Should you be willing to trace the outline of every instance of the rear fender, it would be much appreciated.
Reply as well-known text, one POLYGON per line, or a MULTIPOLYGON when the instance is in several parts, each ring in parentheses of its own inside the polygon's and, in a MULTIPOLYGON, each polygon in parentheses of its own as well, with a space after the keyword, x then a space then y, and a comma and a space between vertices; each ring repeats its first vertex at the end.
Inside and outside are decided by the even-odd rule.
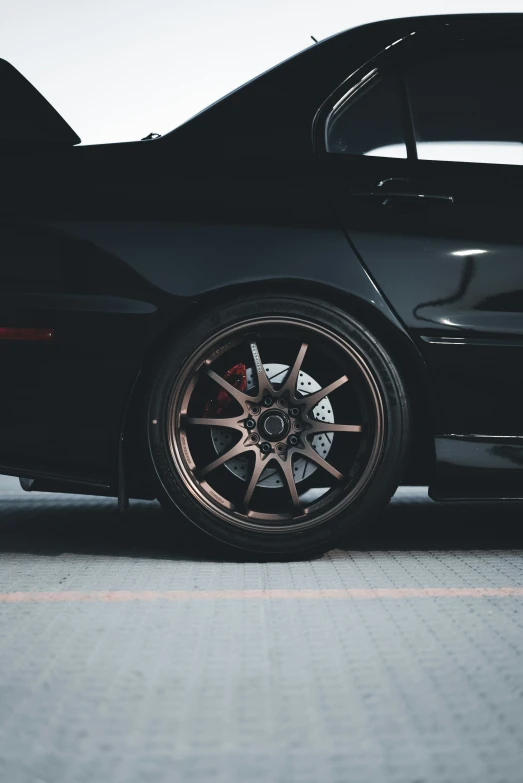
POLYGON ((203 294, 193 301, 189 310, 180 318, 174 318, 153 343, 144 357, 139 377, 131 392, 123 432, 125 445, 127 481, 130 496, 150 496, 153 478, 147 455, 145 424, 145 410, 150 384, 171 340, 187 328, 190 323, 202 317, 210 311, 235 299, 266 294, 284 294, 301 295, 335 305, 356 318, 378 339, 395 362, 407 388, 412 407, 414 420, 411 464, 407 471, 406 480, 410 483, 427 483, 434 466, 434 432, 436 432, 435 407, 428 370, 417 347, 391 312, 387 315, 388 308, 384 302, 381 307, 360 297, 327 286, 300 280, 263 280, 249 284, 228 286, 203 294))

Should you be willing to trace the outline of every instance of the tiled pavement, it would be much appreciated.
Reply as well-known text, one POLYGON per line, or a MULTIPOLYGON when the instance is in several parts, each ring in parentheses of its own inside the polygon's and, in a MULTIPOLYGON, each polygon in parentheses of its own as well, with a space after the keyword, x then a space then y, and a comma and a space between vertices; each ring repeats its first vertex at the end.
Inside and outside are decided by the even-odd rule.
POLYGON ((293 563, 217 561, 211 552, 195 552, 166 532, 162 513, 155 504, 135 503, 124 522, 114 512, 114 501, 19 493, 14 480, 0 479, 0 783, 138 783, 144 781, 237 783, 520 783, 523 779, 523 595, 487 595, 462 588, 523 588, 523 506, 432 504, 422 490, 401 490, 378 524, 320 560, 293 563), (413 588, 445 588, 436 596, 413 588))

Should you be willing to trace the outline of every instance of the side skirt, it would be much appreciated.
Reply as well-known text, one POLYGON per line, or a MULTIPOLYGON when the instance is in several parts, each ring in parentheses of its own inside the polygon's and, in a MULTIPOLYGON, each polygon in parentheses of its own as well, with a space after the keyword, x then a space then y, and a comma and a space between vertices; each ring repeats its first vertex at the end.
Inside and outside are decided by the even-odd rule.
POLYGON ((429 487, 429 496, 435 500, 523 500, 523 436, 471 435, 455 435, 435 436, 436 468, 434 478, 429 487))

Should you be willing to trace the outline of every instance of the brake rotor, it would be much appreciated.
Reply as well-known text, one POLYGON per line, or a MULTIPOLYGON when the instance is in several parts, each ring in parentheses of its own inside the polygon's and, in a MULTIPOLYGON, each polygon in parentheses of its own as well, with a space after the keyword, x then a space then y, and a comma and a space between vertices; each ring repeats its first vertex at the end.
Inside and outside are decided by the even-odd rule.
MULTIPOLYGON (((220 456, 232 447, 234 439, 232 432, 228 428, 211 427, 211 435, 216 454, 220 456)), ((233 458, 225 463, 225 468, 243 481, 249 481, 252 469, 251 464, 247 456, 242 455, 233 458)), ((269 463, 261 475, 257 487, 281 488, 282 484, 281 474, 276 464, 269 463)), ((302 457, 297 457, 293 464, 294 478, 296 483, 302 482, 313 474, 317 469, 317 465, 313 462, 302 457)), ((289 369, 288 365, 274 363, 264 365, 271 384, 276 388, 285 381, 289 369)), ((326 459, 332 445, 333 433, 322 433, 315 436, 310 442, 315 451, 322 457, 326 459)), ((306 373, 300 371, 297 382, 297 391, 306 396, 321 389, 321 385, 306 373)), ((312 411, 314 418, 325 422, 334 423, 334 415, 328 397, 324 397, 312 411)), ((241 378, 243 390, 250 391, 256 387, 255 375, 252 368, 245 368, 245 381, 241 378)), ((238 373, 237 368, 232 368, 227 374, 238 373)))

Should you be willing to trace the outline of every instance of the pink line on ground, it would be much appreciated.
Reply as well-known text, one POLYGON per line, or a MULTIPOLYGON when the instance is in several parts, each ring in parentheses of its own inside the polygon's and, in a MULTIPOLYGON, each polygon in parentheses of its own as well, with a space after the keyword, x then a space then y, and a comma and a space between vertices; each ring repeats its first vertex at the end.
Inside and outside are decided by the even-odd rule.
POLYGON ((407 588, 291 589, 261 589, 215 590, 128 591, 120 590, 98 591, 18 592, 0 593, 0 603, 26 603, 101 602, 166 601, 175 602, 225 600, 298 600, 341 599, 358 600, 381 599, 434 598, 440 597, 444 598, 523 597, 523 587, 411 587, 407 588))

